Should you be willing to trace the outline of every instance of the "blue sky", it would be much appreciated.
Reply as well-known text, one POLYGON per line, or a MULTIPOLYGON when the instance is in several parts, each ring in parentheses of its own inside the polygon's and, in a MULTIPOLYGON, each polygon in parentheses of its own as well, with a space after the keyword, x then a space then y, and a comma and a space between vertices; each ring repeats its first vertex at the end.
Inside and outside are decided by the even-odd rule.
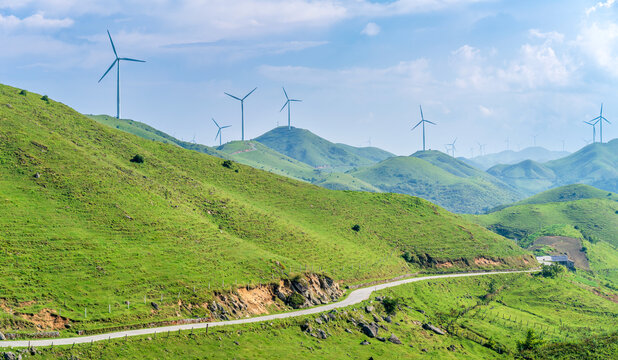
POLYGON ((258 90, 246 100, 246 137, 253 138, 287 121, 285 112, 278 112, 284 102, 283 85, 292 97, 304 99, 292 107, 292 125, 308 129, 332 141, 359 146, 377 146, 401 155, 411 154, 422 147, 421 131, 409 132, 419 118, 418 106, 422 103, 425 117, 439 124, 427 129, 427 147, 444 151, 444 144, 457 138, 457 155, 478 155, 478 143, 486 144, 486 152, 505 150, 507 137, 512 150, 533 145, 535 135, 537 144, 560 151, 564 139, 567 151, 575 151, 592 138, 592 130, 581 121, 597 116, 601 102, 605 103, 604 113, 613 124, 603 128, 605 141, 618 136, 618 101, 615 90, 618 80, 618 5, 612 0, 593 1, 537 0, 403 0, 381 1, 355 0, 147 0, 0 0, 0 83, 44 93, 85 113, 115 115, 115 76, 97 82, 114 58, 105 30, 111 31, 120 56, 144 59, 146 64, 123 63, 121 69, 121 116, 146 123, 185 140, 215 145, 216 128, 209 119, 232 125, 224 135, 224 140, 240 139, 240 105, 222 92, 242 95, 257 86, 258 90))

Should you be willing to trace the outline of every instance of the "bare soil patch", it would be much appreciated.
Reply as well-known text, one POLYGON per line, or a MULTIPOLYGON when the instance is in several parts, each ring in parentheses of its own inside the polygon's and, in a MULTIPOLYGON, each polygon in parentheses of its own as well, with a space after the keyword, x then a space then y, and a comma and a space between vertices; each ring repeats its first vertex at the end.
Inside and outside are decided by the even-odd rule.
POLYGON ((575 267, 586 270, 590 270, 588 259, 586 253, 582 251, 582 245, 580 239, 560 236, 545 236, 537 239, 529 249, 532 251, 546 245, 556 249, 549 254, 552 255, 562 255, 566 254, 570 259, 574 261, 575 267))

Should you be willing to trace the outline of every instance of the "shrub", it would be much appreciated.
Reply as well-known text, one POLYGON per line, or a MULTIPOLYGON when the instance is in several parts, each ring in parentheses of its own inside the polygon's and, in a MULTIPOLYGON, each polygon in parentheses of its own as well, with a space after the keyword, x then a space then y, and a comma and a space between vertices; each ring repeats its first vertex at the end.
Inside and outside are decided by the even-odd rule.
POLYGON ((543 265, 542 267, 541 274, 543 277, 550 278, 555 278, 564 272, 564 267, 560 265, 556 264, 551 264, 553 265, 543 265))
POLYGON ((19 95, 25 96, 27 95, 27 91, 25 90, 21 90, 19 93, 19 95))
POLYGON ((297 293, 292 293, 288 298, 288 304, 294 308, 298 308, 304 304, 305 300, 303 296, 297 293))
POLYGON ((47 95, 43 95, 41 98, 42 101, 49 102, 49 99, 47 95))
POLYGON ((521 352, 525 351, 529 351, 537 349, 543 342, 541 338, 531 329, 529 329, 526 334, 526 338, 522 341, 517 341, 517 349, 521 352))
POLYGON ((233 165, 233 162, 230 160, 224 160, 222 164, 223 167, 230 169, 232 169, 233 165))
POLYGON ((396 311, 399 304, 399 300, 394 298, 386 298, 382 301, 383 307, 384 305, 385 310, 388 314, 392 314, 396 311))
POLYGON ((359 224, 356 224, 352 226, 352 230, 356 232, 359 232, 361 228, 359 224))
POLYGON ((144 159, 142 155, 136 154, 130 161, 130 162, 139 163, 143 163, 144 161, 144 159))

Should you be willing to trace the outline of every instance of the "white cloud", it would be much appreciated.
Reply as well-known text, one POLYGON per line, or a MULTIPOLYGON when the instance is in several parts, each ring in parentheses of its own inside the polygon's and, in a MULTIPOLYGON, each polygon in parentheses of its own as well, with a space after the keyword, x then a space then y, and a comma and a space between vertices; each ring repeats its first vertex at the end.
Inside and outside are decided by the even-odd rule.
POLYGON ((493 114, 493 111, 490 109, 482 105, 479 105, 479 109, 480 113, 484 116, 489 116, 493 114))
POLYGON ((576 42, 584 54, 590 57, 599 66, 615 76, 618 76, 618 24, 612 23, 605 25, 600 25, 594 22, 592 25, 583 27, 578 36, 576 42))
POLYGON ((361 34, 363 34, 369 36, 375 36, 379 34, 381 30, 380 26, 373 22, 371 22, 367 24, 361 32, 361 34))
POLYGON ((46 18, 43 13, 40 12, 33 15, 21 19, 13 15, 4 16, 0 13, 0 28, 8 29, 12 29, 20 27, 43 29, 63 28, 72 26, 75 22, 69 18, 58 19, 46 18))
POLYGON ((563 42, 564 38, 564 34, 560 33, 556 31, 544 32, 542 32, 537 29, 529 29, 529 34, 533 37, 541 39, 548 41, 552 41, 558 43, 559 43, 563 42))
POLYGON ((491 91, 499 90, 503 91, 529 89, 535 89, 550 86, 563 86, 568 84, 571 79, 574 68, 569 58, 565 56, 558 56, 551 46, 549 40, 540 45, 534 45, 526 44, 521 47, 518 57, 509 61, 502 67, 493 66, 489 64, 486 58, 482 56, 480 50, 468 45, 463 46, 452 53, 452 62, 457 74, 455 85, 461 88, 474 88, 478 90, 491 91))
POLYGON ((595 5, 587 9, 586 10, 586 15, 590 15, 593 12, 601 8, 610 8, 614 5, 615 1, 616 0, 608 0, 604 2, 599 2, 595 5))

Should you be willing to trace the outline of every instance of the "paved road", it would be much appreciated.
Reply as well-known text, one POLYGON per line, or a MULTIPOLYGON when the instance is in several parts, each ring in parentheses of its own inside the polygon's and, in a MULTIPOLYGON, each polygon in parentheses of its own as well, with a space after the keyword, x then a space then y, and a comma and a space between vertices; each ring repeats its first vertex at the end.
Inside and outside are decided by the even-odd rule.
POLYGON ((67 345, 94 342, 118 338, 123 338, 126 336, 133 336, 172 332, 181 330, 202 329, 207 327, 224 326, 260 322, 269 321, 273 320, 300 316, 324 312, 357 304, 370 298, 371 294, 375 291, 397 286, 404 284, 435 279, 460 277, 483 276, 508 273, 521 273, 532 272, 536 270, 529 270, 527 271, 504 271, 435 275, 405 279, 376 285, 370 287, 358 289, 353 291, 342 301, 307 309, 277 314, 234 320, 204 323, 179 325, 154 328, 150 328, 79 337, 38 340, 32 340, 0 341, 0 348, 33 346, 35 347, 55 345, 67 345))

